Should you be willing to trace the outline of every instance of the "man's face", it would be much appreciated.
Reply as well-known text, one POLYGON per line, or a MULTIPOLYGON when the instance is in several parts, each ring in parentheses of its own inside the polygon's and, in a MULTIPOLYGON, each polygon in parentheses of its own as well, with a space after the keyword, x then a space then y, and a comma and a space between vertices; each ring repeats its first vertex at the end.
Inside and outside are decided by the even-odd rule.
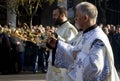
POLYGON ((78 29, 82 29, 83 25, 83 20, 84 22, 83 18, 78 10, 76 10, 75 20, 75 24, 76 24, 78 29))
POLYGON ((62 23, 61 15, 60 14, 58 9, 54 9, 56 10, 53 10, 53 20, 56 26, 57 25, 58 25, 62 23))

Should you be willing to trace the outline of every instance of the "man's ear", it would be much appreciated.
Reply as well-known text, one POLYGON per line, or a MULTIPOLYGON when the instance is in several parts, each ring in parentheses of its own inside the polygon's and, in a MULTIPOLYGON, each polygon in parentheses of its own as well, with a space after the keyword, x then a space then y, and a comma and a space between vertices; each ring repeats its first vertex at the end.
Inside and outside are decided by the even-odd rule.
POLYGON ((84 16, 84 20, 86 23, 89 19, 89 16, 87 15, 84 16))
POLYGON ((59 16, 64 17, 66 15, 63 13, 59 16))

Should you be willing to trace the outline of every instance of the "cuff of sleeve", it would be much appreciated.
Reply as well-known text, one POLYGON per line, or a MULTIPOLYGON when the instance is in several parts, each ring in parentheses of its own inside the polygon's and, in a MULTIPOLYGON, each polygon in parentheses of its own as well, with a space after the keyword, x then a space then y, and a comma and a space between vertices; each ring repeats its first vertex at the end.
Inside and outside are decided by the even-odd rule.
POLYGON ((58 39, 55 46, 55 47, 52 51, 52 65, 54 65, 55 60, 56 48, 57 50, 58 39))

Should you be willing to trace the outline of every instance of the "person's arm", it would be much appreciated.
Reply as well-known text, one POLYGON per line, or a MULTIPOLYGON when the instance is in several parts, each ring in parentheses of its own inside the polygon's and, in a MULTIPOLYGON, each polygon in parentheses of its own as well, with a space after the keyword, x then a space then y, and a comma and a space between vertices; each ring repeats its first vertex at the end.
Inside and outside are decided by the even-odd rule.
POLYGON ((62 41, 58 41, 57 47, 56 51, 55 56, 54 66, 62 68, 66 68, 66 69, 70 68, 70 65, 74 63, 74 59, 72 53, 74 47, 73 46, 62 41))
POLYGON ((102 81, 105 79, 108 74, 109 74, 110 70, 109 64, 106 56, 106 48, 104 44, 101 40, 98 39, 94 41, 92 45, 90 50, 90 54, 88 55, 84 61, 83 65, 84 71, 83 75, 84 81, 99 81, 100 79, 104 79, 102 81))
POLYGON ((54 56, 54 60, 53 63, 54 61, 54 66, 61 68, 69 68, 69 67, 73 62, 74 64, 74 59, 72 55, 72 51, 74 47, 71 45, 64 42, 65 41, 56 40, 52 38, 53 39, 49 39, 47 45, 48 47, 55 50, 54 56))

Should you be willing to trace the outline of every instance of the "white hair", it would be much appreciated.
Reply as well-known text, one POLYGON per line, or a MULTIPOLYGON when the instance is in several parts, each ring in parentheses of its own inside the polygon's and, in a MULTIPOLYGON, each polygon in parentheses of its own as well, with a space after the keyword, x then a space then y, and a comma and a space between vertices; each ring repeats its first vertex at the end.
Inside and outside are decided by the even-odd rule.
POLYGON ((91 3, 87 2, 83 2, 79 3, 76 7, 76 8, 81 14, 82 15, 88 15, 90 19, 92 19, 96 20, 98 15, 98 11, 96 7, 96 6, 91 3))

